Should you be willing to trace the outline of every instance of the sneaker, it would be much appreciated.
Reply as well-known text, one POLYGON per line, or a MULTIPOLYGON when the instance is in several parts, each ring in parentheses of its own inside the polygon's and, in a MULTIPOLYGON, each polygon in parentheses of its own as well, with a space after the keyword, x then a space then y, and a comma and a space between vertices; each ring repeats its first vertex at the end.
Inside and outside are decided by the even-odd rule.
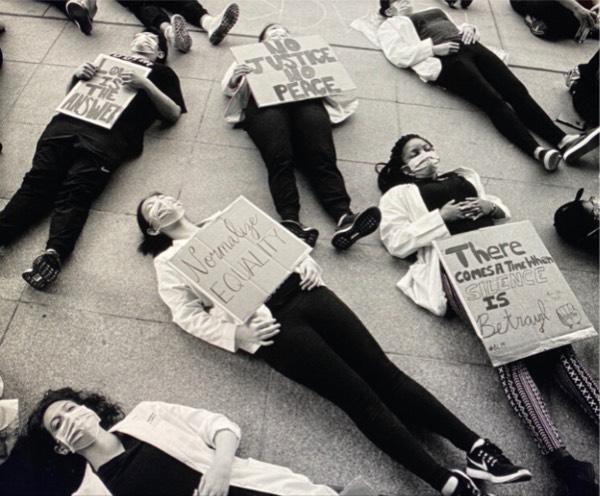
POLYGON ((454 6, 457 2, 459 0, 445 0, 448 5, 450 8, 454 8, 454 6))
POLYGON ((462 9, 466 9, 472 4, 473 0, 461 0, 461 7, 462 9))
POLYGON ((566 496, 598 496, 599 492, 599 488, 595 481, 595 473, 593 465, 588 462, 578 460, 569 455, 552 464, 552 469, 565 486, 566 496))
POLYGON ((587 153, 597 148, 600 144, 600 128, 597 128, 587 133, 583 133, 577 138, 568 143, 562 147, 560 149, 563 159, 566 163, 570 164, 576 161, 587 153))
POLYGON ((535 36, 541 37, 545 36, 548 29, 546 24, 542 20, 537 19, 530 15, 526 15, 524 20, 526 24, 529 28, 531 33, 535 36))
POLYGON ((456 488, 452 493, 451 496, 495 496, 492 494, 484 491, 478 488, 472 479, 466 474, 461 471, 455 469, 450 471, 457 480, 458 480, 458 484, 456 488))
POLYGON ((556 171, 560 162, 561 158, 561 154, 557 150, 553 149, 542 149, 539 153, 537 160, 539 160, 547 171, 552 172, 556 171))
POLYGON ((501 449, 486 439, 479 442, 475 446, 467 455, 467 467, 466 472, 470 477, 488 481, 494 483, 509 483, 520 482, 530 480, 532 476, 529 471, 521 467, 513 465, 511 461, 504 455, 501 449))
POLYGON ((209 40, 211 44, 216 45, 220 44, 225 38, 231 29, 233 28, 237 21, 239 14, 239 7, 236 3, 232 3, 224 9, 225 10, 213 20, 208 30, 209 40))
POLYGON ((279 223, 290 231, 290 232, 310 246, 313 247, 315 246, 319 235, 319 231, 315 228, 305 226, 299 222, 292 220, 284 220, 279 223))
POLYGON ((171 18, 171 24, 165 31, 165 36, 172 44, 176 49, 186 54, 190 49, 192 45, 192 39, 187 28, 185 19, 180 14, 174 14, 171 18))
POLYGON ((69 0, 66 4, 66 11, 71 20, 77 25, 81 32, 87 35, 90 35, 92 31, 92 14, 88 8, 84 0, 69 0))
POLYGON ((60 257, 56 251, 49 249, 41 255, 36 258, 33 263, 31 268, 21 274, 24 280, 35 289, 41 290, 56 280, 61 270, 61 262, 60 257))
POLYGON ((357 240, 370 234, 376 230, 381 220, 381 211, 376 207, 371 207, 358 214, 346 214, 340 220, 337 228, 332 238, 331 242, 334 247, 339 250, 345 250, 351 247, 357 240))

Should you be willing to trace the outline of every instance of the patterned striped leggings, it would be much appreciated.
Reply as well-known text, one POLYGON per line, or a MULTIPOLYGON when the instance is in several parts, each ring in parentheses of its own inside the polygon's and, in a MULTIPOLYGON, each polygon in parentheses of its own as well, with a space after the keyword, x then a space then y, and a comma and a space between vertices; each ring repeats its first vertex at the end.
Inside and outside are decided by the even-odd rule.
MULTIPOLYGON (((600 412, 599 386, 579 361, 571 345, 544 352, 538 355, 507 364, 496 368, 504 391, 513 409, 528 428, 541 451, 543 456, 565 446, 549 414, 542 396, 529 370, 539 370, 554 378, 559 385, 583 410, 598 427, 600 412)), ((468 318, 446 275, 442 272, 442 284, 449 303, 456 313, 468 323, 468 318)))

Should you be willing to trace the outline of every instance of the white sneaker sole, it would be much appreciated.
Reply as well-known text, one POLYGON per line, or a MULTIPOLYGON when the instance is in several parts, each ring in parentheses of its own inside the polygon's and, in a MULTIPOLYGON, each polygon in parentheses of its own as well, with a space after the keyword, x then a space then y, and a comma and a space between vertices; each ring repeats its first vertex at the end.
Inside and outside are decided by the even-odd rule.
POLYGON ((513 483, 531 480, 532 476, 528 470, 524 469, 519 470, 516 472, 502 477, 493 475, 488 472, 467 467, 466 472, 468 476, 474 479, 483 480, 493 483, 498 484, 513 483))

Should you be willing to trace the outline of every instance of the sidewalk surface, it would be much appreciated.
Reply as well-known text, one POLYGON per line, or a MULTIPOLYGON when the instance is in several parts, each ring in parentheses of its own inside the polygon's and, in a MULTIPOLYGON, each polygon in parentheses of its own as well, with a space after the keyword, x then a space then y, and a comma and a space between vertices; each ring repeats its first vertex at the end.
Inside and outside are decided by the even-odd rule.
MULTIPOLYGON (((423 85, 414 74, 394 68, 349 23, 379 3, 375 0, 238 0, 242 15, 230 38, 216 48, 209 45, 206 34, 194 30, 190 54, 171 53, 169 63, 179 74, 189 111, 176 126, 165 131, 154 128, 146 137, 144 156, 123 166, 94 207, 77 247, 56 284, 41 293, 29 288, 19 275, 44 247, 48 226, 47 220, 0 256, 0 371, 5 383, 4 398, 20 398, 25 413, 47 388, 65 387, 100 389, 128 409, 144 399, 176 402, 224 413, 240 424, 244 433, 239 454, 285 465, 321 483, 344 486, 359 473, 382 494, 429 496, 435 492, 371 445, 339 409, 245 354, 234 355, 206 344, 176 328, 157 293, 152 262, 135 251, 140 238, 134 214, 142 196, 155 190, 181 197, 192 219, 200 219, 227 205, 241 193, 275 216, 262 160, 244 131, 231 129, 222 119, 226 103, 218 82, 232 59, 230 46, 253 42, 266 22, 283 22, 297 35, 322 34, 335 48, 359 88, 360 110, 334 132, 340 165, 356 210, 379 202, 374 163, 387 160, 392 146, 401 133, 418 132, 433 141, 446 167, 469 166, 480 172, 487 190, 503 199, 512 210, 514 220, 531 220, 597 329, 598 325, 598 260, 562 244, 552 225, 553 212, 585 186, 587 196, 598 192, 598 152, 591 153, 577 167, 564 166, 551 175, 504 139, 480 111, 438 89, 423 85)), ((376 235, 360 241, 347 253, 336 253, 329 243, 334 227, 316 202, 305 181, 300 180, 304 222, 322 231, 314 255, 324 269, 326 282, 356 311, 394 362, 428 388, 476 431, 497 441, 512 459, 529 468, 535 476, 529 483, 489 488, 499 496, 558 496, 555 477, 504 398, 497 376, 475 334, 457 320, 442 320, 417 308, 395 288, 395 282, 408 269, 408 262, 390 258, 376 235)), ((131 35, 141 29, 135 17, 113 0, 100 0, 92 36, 85 36, 55 8, 35 1, 0 0, 0 19, 8 29, 0 38, 5 61, 0 73, 0 140, 5 147, 0 157, 0 207, 8 201, 29 168, 37 139, 61 100, 74 68, 101 52, 128 51, 131 35)), ((480 28, 483 43, 507 50, 511 67, 553 118, 571 104, 562 73, 588 59, 598 47, 595 41, 549 43, 534 38, 506 0, 475 0, 470 9, 450 12, 458 23, 467 20, 480 28)), ((541 388, 569 450, 578 458, 591 460, 598 470, 598 433, 588 420, 555 386, 541 388)), ((424 434, 424 443, 448 467, 464 467, 464 457, 446 441, 424 434)), ((598 342, 592 339, 574 346, 580 357, 598 378, 598 342)), ((225 0, 208 0, 203 4, 214 14, 226 5, 225 0)), ((417 5, 449 8, 439 0, 423 0, 417 5)))

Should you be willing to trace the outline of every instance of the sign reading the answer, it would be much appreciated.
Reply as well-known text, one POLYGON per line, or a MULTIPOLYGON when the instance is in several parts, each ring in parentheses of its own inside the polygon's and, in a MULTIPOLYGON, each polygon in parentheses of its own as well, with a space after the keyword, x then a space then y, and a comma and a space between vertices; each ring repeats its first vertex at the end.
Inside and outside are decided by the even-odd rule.
POLYGON ((231 48, 237 63, 249 65, 252 71, 247 77, 252 93, 259 107, 323 97, 333 95, 356 88, 348 73, 331 48, 319 35, 296 38, 285 38, 231 48))
POLYGON ((461 234, 433 243, 439 254, 444 268, 494 366, 505 364, 586 338, 595 336, 596 332, 554 261, 529 221, 523 221, 461 234))
POLYGON ((226 209, 210 219, 208 223, 167 262, 184 276, 190 284, 241 322, 245 322, 267 299, 293 271, 312 249, 241 195, 226 209))
POLYGON ((66 96, 57 109, 61 113, 92 123, 107 129, 111 129, 119 117, 137 94, 137 90, 123 85, 121 78, 121 74, 126 71, 130 71, 144 77, 150 73, 151 69, 140 65, 103 54, 100 54, 93 63, 98 68, 93 78, 87 81, 80 80, 66 96))

